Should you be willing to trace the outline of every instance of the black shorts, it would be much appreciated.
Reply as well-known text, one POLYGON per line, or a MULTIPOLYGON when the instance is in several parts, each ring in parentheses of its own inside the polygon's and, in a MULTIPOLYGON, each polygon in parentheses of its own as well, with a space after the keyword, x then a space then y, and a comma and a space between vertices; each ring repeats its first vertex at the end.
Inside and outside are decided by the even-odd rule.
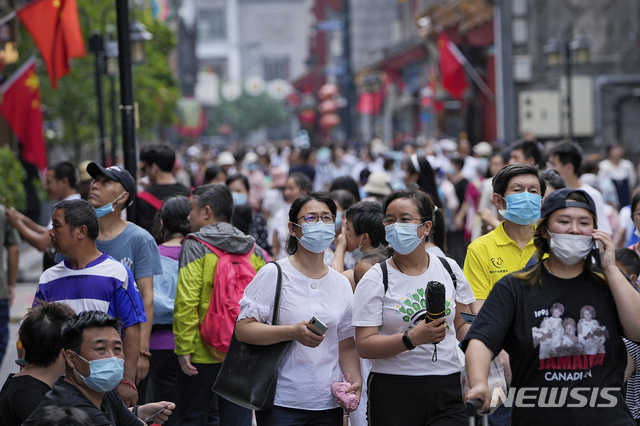
POLYGON ((368 394, 367 417, 370 426, 386 426, 400 423, 404 426, 420 426, 431 425, 436 426, 467 425, 466 409, 462 397, 459 373, 442 376, 415 376, 393 375, 371 372, 368 379, 368 394))

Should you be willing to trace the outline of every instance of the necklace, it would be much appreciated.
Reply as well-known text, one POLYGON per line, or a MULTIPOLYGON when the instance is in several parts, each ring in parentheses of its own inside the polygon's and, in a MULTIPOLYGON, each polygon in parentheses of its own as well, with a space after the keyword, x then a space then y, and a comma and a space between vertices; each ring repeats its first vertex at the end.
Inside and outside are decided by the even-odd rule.
POLYGON ((404 274, 404 273, 398 264, 395 258, 395 254, 394 253, 393 258, 394 263, 400 272, 404 274))

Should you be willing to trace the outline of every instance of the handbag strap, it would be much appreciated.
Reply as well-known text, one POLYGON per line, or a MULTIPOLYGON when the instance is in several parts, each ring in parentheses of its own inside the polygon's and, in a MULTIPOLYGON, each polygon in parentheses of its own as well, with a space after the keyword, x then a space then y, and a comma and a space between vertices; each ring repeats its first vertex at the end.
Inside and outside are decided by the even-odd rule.
POLYGON ((272 320, 272 325, 279 325, 279 312, 281 295, 282 281, 282 272, 281 267, 276 261, 272 261, 268 263, 273 263, 276 267, 278 272, 276 289, 274 303, 274 308, 272 320))

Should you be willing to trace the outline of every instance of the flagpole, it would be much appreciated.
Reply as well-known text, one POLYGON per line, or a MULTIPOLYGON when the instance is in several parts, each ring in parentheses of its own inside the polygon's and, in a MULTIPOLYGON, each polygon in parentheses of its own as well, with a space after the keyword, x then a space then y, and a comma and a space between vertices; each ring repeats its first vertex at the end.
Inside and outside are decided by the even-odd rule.
POLYGON ((17 13, 15 10, 12 10, 12 11, 0 18, 0 25, 4 25, 6 23, 10 21, 16 17, 17 13))

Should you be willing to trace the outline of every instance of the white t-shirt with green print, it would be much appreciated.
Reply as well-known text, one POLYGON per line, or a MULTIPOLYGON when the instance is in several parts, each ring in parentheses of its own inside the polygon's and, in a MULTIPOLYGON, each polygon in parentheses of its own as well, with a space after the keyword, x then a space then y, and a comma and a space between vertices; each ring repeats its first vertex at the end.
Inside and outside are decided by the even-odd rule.
POLYGON ((353 317, 352 326, 363 327, 379 326, 380 335, 390 335, 402 333, 416 325, 417 319, 425 314, 425 288, 428 281, 439 281, 445 285, 446 295, 447 334, 444 340, 437 344, 437 361, 433 363, 434 344, 420 345, 413 350, 404 352, 389 358, 371 360, 371 372, 414 376, 431 375, 447 375, 461 371, 462 367, 456 351, 457 342, 454 325, 455 303, 469 304, 475 301, 472 290, 461 269, 453 259, 446 258, 457 278, 457 291, 448 272, 440 261, 431 255, 428 269, 419 276, 407 276, 388 264, 388 276, 389 286, 387 292, 384 291, 382 272, 379 264, 371 268, 360 281, 355 291, 353 303, 353 317))

